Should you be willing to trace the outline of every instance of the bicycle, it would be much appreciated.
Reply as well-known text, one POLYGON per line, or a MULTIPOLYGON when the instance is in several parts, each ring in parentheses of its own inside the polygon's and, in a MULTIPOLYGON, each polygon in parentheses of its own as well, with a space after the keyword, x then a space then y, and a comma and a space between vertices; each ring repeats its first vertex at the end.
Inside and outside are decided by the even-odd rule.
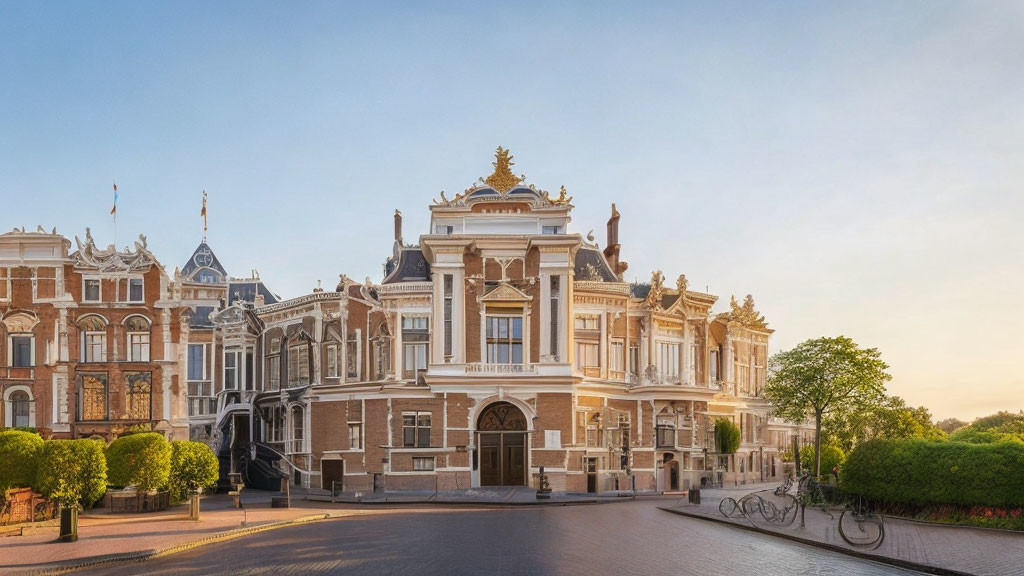
POLYGON ((880 546, 885 536, 884 522, 882 516, 874 512, 863 497, 854 495, 854 498, 846 503, 838 521, 838 527, 840 535, 845 542, 851 546, 864 547, 875 549, 880 546))

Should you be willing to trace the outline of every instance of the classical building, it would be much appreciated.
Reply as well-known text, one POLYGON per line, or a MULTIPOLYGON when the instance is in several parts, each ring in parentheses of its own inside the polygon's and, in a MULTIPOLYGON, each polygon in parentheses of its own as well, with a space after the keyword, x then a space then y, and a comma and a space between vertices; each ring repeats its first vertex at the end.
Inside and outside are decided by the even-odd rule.
POLYGON ((87 229, 85 243, 75 237, 78 250, 69 254, 71 242, 55 232, 15 230, 0 236, 0 360, 0 386, 3 396, 3 425, 34 427, 46 436, 61 437, 101 436, 109 439, 129 429, 140 426, 160 430, 172 437, 187 437, 188 423, 178 391, 179 305, 168 298, 168 278, 156 258, 147 249, 145 236, 140 236, 133 249, 97 248, 87 229))
POLYGON ((211 340, 223 342, 220 378, 235 384, 214 387, 216 400, 209 400, 210 422, 227 470, 241 474, 248 485, 274 485, 282 474, 309 488, 346 490, 463 489, 472 487, 536 485, 541 466, 554 490, 592 492, 618 489, 673 490, 714 482, 735 483, 775 479, 782 474, 779 452, 801 427, 768 420, 763 393, 771 332, 750 296, 719 314, 711 311, 718 297, 691 289, 682 274, 671 286, 659 270, 645 284, 625 282, 618 232, 619 213, 613 204, 604 247, 570 230, 573 201, 564 188, 552 195, 512 173, 512 155, 499 147, 491 174, 450 200, 444 193, 430 205, 430 229, 413 244, 404 241, 401 213, 394 213, 394 245, 381 282, 356 282, 343 275, 336 288, 278 302, 236 299, 210 314, 211 340), (724 417, 740 427, 743 442, 735 454, 719 454, 713 439, 714 422, 724 417))

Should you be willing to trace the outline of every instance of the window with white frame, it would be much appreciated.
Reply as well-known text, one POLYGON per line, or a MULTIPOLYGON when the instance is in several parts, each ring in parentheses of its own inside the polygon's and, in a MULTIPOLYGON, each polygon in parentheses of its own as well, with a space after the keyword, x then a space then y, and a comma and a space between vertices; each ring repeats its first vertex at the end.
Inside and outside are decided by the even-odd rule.
POLYGON ((373 346, 374 366, 376 373, 376 378, 381 380, 385 378, 391 370, 391 335, 385 323, 381 323, 377 330, 377 334, 373 340, 373 346))
POLYGON ((280 389, 281 361, 280 355, 281 349, 281 337, 272 337, 269 341, 266 359, 266 390, 276 390, 280 389))
POLYGON ((304 342, 299 342, 288 347, 288 383, 289 387, 308 385, 310 381, 308 344, 304 342))
POLYGON ((600 367, 599 356, 599 344, 596 342, 586 342, 576 341, 576 352, 575 361, 577 369, 596 368, 600 367))
POLYGON ((408 447, 430 447, 430 441, 431 417, 431 412, 416 411, 412 412, 403 412, 403 446, 408 447))
POLYGON ((554 274, 550 279, 550 355, 557 360, 559 352, 559 327, 560 277, 554 274))
POLYGON ((8 395, 9 409, 11 410, 10 425, 14 427, 30 427, 34 425, 32 418, 32 400, 29 392, 22 390, 15 390, 8 395))
POLYGON ((594 314, 587 314, 583 315, 575 315, 574 328, 577 330, 599 330, 599 316, 594 314))
POLYGON ((348 335, 346 355, 346 364, 347 378, 358 380, 360 376, 360 354, 359 335, 358 332, 348 335))
POLYGON ((641 366, 640 367, 641 361, 640 346, 637 344, 632 344, 629 346, 628 369, 631 375, 637 376, 640 374, 641 366))
POLYGON ((403 370, 403 378, 407 380, 416 378, 417 371, 427 369, 429 331, 428 326, 429 318, 425 316, 402 316, 403 370))
POLYGON ((125 326, 127 333, 127 338, 128 360, 134 362, 148 362, 150 358, 150 322, 142 316, 132 316, 126 320, 125 326))
POLYGON ((523 350, 522 317, 516 316, 486 316, 486 357, 488 363, 505 364, 521 364, 523 360, 523 350))
POLYGON ((101 299, 101 280, 97 278, 85 278, 83 281, 83 302, 99 302, 101 299))
POLYGON ((303 409, 299 406, 294 406, 291 410, 291 452, 300 452, 304 451, 304 414, 303 409))
POLYGON ((677 343, 659 342, 657 348, 658 357, 657 362, 658 372, 663 378, 672 379, 678 378, 680 372, 679 368, 680 362, 680 345, 677 343))
POLYGON ((13 367, 30 367, 34 366, 34 359, 33 355, 34 345, 34 338, 32 334, 12 334, 9 338, 10 352, 11 356, 9 365, 13 367))
POLYGON ((720 368, 719 355, 719 350, 714 349, 709 351, 708 369, 711 383, 715 383, 721 380, 719 372, 720 368))
POLYGON ((413 465, 413 470, 418 471, 433 471, 435 468, 435 457, 412 457, 413 465))
POLYGON ((452 357, 453 353, 453 294, 454 276, 446 273, 443 277, 443 346, 444 356, 448 359, 452 357))
POLYGON ((620 340, 613 340, 610 342, 609 357, 609 369, 618 372, 624 372, 624 364, 625 360, 624 355, 624 342, 620 340))
POLYGON ((223 370, 224 382, 224 390, 239 390, 241 365, 241 351, 237 350, 229 350, 224 352, 224 366, 223 370))
POLYGON ((128 282, 128 301, 135 303, 144 302, 144 284, 142 278, 130 278, 128 282))
POLYGON ((326 351, 326 377, 338 377, 338 348, 336 344, 328 344, 326 351))
POLYGON ((362 423, 350 423, 348 424, 349 442, 349 450, 359 450, 363 448, 362 441, 362 423))

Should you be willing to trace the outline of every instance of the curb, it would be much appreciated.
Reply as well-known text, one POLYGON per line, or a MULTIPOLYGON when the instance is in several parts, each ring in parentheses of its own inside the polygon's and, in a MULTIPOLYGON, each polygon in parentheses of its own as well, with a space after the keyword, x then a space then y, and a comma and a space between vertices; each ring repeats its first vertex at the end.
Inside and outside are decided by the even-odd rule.
POLYGON ((930 574, 942 576, 974 576, 973 574, 945 568, 928 565, 892 557, 866 553, 836 545, 800 537, 785 533, 762 529, 755 526, 746 525, 721 518, 688 512, 682 510, 663 507, 657 507, 661 510, 687 517, 723 524, 736 528, 777 537, 799 543, 879 563, 886 564, 930 574))
POLYGON ((15 576, 46 576, 64 574, 77 570, 97 568, 102 565, 134 561, 139 562, 171 555, 207 545, 231 540, 257 533, 306 523, 361 515, 357 512, 344 514, 324 513, 300 517, 296 519, 274 522, 257 526, 239 528, 219 533, 208 537, 158 550, 139 551, 74 560, 56 567, 12 572, 15 576))

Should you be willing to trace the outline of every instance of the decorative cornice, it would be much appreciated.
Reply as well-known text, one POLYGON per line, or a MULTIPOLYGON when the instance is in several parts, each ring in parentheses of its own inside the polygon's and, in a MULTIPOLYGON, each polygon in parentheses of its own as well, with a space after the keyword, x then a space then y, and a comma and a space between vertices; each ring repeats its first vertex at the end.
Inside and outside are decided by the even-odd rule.
POLYGON ((89 228, 86 228, 86 239, 83 243, 76 234, 75 241, 78 248, 70 257, 74 265, 78 268, 93 268, 101 272, 120 272, 148 270, 154 264, 159 265, 154 255, 148 251, 146 236, 142 234, 139 235, 139 240, 134 242, 135 251, 131 251, 127 246, 123 252, 118 252, 114 245, 110 245, 106 250, 97 249, 89 228))

